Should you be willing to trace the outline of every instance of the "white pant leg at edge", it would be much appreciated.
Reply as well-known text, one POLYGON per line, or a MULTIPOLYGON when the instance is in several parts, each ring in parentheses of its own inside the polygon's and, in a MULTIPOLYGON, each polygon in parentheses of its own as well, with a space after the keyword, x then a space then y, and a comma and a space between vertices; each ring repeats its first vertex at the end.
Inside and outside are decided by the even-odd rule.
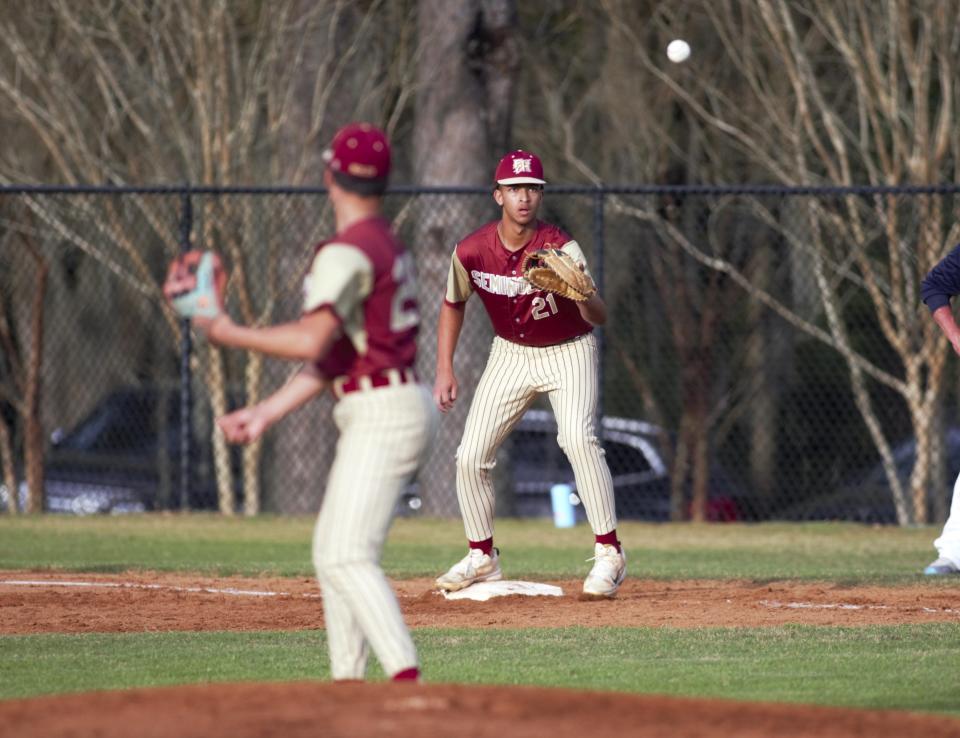
POLYGON ((602 445, 597 435, 597 414, 599 367, 597 340, 592 333, 578 339, 542 350, 544 359, 538 363, 549 388, 548 395, 558 426, 558 442, 570 462, 575 474, 578 495, 583 503, 592 531, 597 535, 609 533, 617 527, 613 482, 602 445))
POLYGON ((497 336, 493 342, 488 362, 480 379, 469 409, 461 442, 456 453, 456 485, 458 501, 467 538, 472 541, 481 541, 492 537, 495 496, 490 474, 495 464, 496 451, 536 397, 536 393, 531 387, 523 348, 497 336))
POLYGON ((933 543, 934 547, 938 550, 939 556, 947 558, 960 567, 960 475, 954 485, 950 513, 941 534, 933 543))
POLYGON ((358 620, 353 617, 348 601, 341 597, 333 586, 325 586, 321 580, 321 586, 324 615, 331 666, 331 675, 334 680, 358 680, 364 678, 369 654, 369 645, 364 635, 358 620))
POLYGON ((419 467, 435 436, 439 418, 430 393, 424 386, 414 384, 353 393, 338 402, 333 415, 341 435, 314 534, 313 558, 325 602, 332 599, 334 607, 325 613, 333 678, 363 678, 367 643, 388 675, 418 665, 416 650, 403 618, 395 595, 380 566, 381 551, 399 495, 419 467))

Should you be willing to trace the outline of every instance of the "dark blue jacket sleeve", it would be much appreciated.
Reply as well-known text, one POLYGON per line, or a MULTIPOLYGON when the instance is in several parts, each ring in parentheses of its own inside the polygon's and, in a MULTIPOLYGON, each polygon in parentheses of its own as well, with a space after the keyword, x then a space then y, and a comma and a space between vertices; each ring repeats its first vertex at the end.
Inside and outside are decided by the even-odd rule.
POLYGON ((928 274, 921 283, 921 298, 932 313, 941 307, 950 303, 950 299, 954 296, 960 294, 960 245, 956 245, 928 274))

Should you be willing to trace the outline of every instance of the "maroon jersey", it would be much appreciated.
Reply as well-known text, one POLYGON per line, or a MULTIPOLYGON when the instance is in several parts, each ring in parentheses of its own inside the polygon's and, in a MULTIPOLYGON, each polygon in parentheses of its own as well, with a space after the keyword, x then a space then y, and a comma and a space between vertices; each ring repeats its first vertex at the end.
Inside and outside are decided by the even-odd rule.
POLYGON ((538 221, 535 235, 519 250, 511 253, 503 244, 497 232, 498 220, 485 225, 458 243, 452 256, 445 301, 450 306, 460 309, 474 291, 482 301, 497 335, 515 343, 532 346, 552 345, 589 333, 593 326, 582 317, 575 302, 550 292, 537 289, 523 278, 520 266, 526 253, 547 247, 561 248, 579 262, 584 263, 582 251, 576 241, 558 227, 538 221))
POLYGON ((309 313, 325 307, 331 309, 341 323, 342 334, 324 360, 317 363, 318 370, 330 379, 341 377, 350 379, 381 374, 387 369, 411 369, 415 360, 419 316, 416 281, 412 257, 394 234, 387 219, 377 216, 359 221, 317 246, 304 285, 303 313, 309 313))

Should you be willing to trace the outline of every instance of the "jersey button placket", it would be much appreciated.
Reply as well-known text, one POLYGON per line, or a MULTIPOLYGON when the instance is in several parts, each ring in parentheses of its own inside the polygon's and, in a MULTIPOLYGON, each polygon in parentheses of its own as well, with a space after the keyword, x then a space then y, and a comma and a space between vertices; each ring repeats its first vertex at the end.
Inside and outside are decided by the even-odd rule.
MULTIPOLYGON (((512 298, 514 317, 516 327, 514 332, 518 337, 522 338, 524 334, 518 330, 521 323, 521 317, 518 317, 519 304, 518 303, 519 299, 517 295, 512 298)), ((515 252, 508 259, 507 269, 510 269, 511 276, 516 276, 517 272, 515 268, 520 254, 515 252)))

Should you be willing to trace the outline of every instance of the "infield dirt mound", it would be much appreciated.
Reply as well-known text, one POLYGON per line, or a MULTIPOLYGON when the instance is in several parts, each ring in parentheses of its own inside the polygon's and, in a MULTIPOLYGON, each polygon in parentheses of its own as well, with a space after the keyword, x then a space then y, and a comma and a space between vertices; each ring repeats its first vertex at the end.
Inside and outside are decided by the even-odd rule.
POLYGON ((81 694, 0 702, 0 734, 14 736, 92 738, 261 738, 265 736, 345 738, 447 738, 582 738, 586 735, 687 738, 697 736, 737 736, 741 738, 851 737, 898 738, 909 736, 937 738, 960 735, 960 723, 948 718, 907 713, 590 692, 543 688, 452 685, 340 684, 297 682, 260 684, 225 684, 81 694))
MULTIPOLYGON (((0 702, 0 736, 99 738, 220 738, 328 736, 343 737, 581 738, 585 736, 756 737, 843 737, 960 736, 960 720, 920 714, 536 688, 455 685, 331 684, 327 681, 279 684, 218 684, 63 695, 0 702)), ((564 597, 503 597, 487 601, 447 600, 432 591, 430 579, 396 581, 395 585, 406 619, 412 627, 509 628, 579 626, 774 626, 789 623, 848 625, 919 622, 960 622, 960 585, 884 587, 801 582, 689 581, 627 580, 616 601, 590 602, 578 600, 580 581, 551 582, 564 588, 564 597)), ((322 627, 322 607, 316 583, 310 578, 227 578, 134 572, 109 575, 0 571, 0 634, 225 630, 296 630, 322 627)))

